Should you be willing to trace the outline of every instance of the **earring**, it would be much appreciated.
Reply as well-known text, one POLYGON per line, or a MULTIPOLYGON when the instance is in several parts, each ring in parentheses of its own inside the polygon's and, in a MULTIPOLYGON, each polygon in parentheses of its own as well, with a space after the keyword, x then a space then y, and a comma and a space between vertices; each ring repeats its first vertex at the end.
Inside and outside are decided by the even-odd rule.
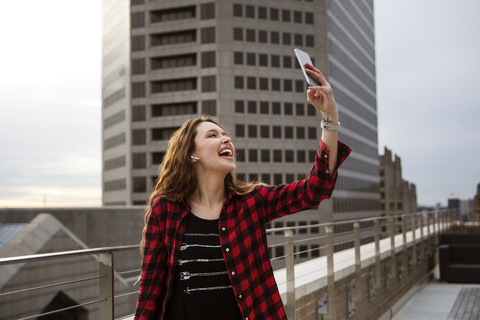
POLYGON ((193 155, 189 156, 193 159, 197 160, 201 160, 193 155))

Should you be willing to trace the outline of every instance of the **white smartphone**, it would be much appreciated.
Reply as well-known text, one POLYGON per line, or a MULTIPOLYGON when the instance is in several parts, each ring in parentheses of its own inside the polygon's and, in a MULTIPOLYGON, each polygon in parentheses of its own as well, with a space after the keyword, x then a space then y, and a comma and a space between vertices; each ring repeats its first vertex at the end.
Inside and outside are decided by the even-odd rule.
POLYGON ((308 84, 312 86, 317 86, 321 85, 317 80, 308 74, 307 75, 305 64, 308 63, 312 65, 314 65, 313 64, 309 55, 309 54, 301 50, 296 48, 294 51, 298 60, 300 66, 303 73, 308 84))

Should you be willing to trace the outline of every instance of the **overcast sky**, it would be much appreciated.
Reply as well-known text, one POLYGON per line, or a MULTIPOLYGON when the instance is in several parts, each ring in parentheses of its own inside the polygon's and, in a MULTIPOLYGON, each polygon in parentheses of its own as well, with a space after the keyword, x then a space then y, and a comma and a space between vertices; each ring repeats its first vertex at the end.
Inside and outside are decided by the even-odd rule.
MULTIPOLYGON (((0 33, 2 44, 0 55, 0 207, 28 207, 43 206, 45 197, 48 206, 101 206, 101 0, 66 1, 62 0, 25 0, 21 1, 4 1, 0 6, 0 33)), ((375 1, 375 14, 379 152, 381 155, 385 146, 401 157, 404 179, 416 184, 418 203, 423 205, 446 204, 449 194, 454 193, 462 199, 473 198, 480 179, 480 18, 480 0, 402 0, 388 1, 375 1)))

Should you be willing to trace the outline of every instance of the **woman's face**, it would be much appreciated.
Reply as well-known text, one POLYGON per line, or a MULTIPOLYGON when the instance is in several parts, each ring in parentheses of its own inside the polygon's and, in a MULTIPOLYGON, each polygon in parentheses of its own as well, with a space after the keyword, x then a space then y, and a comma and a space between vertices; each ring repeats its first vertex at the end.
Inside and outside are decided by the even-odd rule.
POLYGON ((217 125, 211 122, 206 121, 201 123, 197 126, 197 133, 195 139, 195 148, 193 155, 201 160, 193 160, 197 165, 197 170, 212 170, 219 173, 226 174, 230 173, 235 169, 234 152, 234 147, 229 136, 217 125))

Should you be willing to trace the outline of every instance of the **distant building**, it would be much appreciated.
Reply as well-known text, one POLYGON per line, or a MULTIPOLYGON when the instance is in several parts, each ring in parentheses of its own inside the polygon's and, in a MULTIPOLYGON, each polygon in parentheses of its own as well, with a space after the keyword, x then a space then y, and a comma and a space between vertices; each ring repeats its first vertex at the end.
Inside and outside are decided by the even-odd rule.
POLYGON ((384 155, 380 155, 380 172, 381 184, 380 188, 381 196, 381 206, 382 210, 386 216, 397 215, 417 212, 417 201, 416 188, 415 184, 405 181, 402 176, 402 172, 401 159, 396 154, 393 161, 391 150, 384 147, 384 155))
POLYGON ((475 200, 471 199, 462 200, 457 196, 453 194, 448 198, 448 209, 456 209, 456 219, 464 221, 468 220, 473 217, 472 215, 474 211, 474 201, 475 200))

